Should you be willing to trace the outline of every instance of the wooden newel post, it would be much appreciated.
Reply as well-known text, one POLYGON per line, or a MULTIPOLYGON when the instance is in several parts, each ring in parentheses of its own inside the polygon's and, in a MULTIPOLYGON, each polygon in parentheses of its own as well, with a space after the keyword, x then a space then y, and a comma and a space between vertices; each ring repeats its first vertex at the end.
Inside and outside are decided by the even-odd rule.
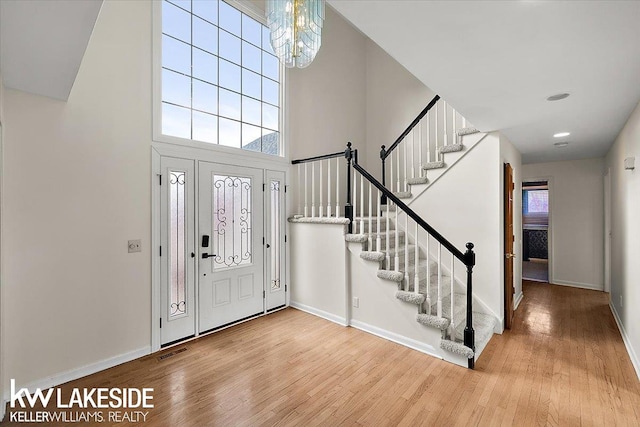
POLYGON ((351 179, 351 163, 353 159, 353 151, 351 147, 352 143, 348 141, 347 146, 345 153, 345 157, 347 161, 347 165, 346 184, 347 188, 346 197, 346 202, 344 210, 345 217, 349 219, 348 229, 348 233, 351 234, 353 229, 352 222, 353 224, 353 214, 352 197, 351 190, 352 192, 351 179))
MULTIPOLYGON (((475 254, 473 250, 474 244, 470 242, 466 244, 467 250, 464 255, 465 259, 465 264, 467 268, 467 285, 466 324, 464 331, 464 345, 472 349, 475 355, 475 332, 473 328, 473 308, 472 304, 473 300, 472 287, 472 274, 475 263, 475 254)), ((475 362, 475 356, 469 359, 468 360, 468 368, 473 370, 475 362)))
MULTIPOLYGON (((382 183, 386 188, 386 174, 385 170, 386 154, 386 149, 385 145, 382 145, 381 148, 380 154, 382 169, 382 173, 381 177, 382 179, 382 183)), ((387 203, 387 196, 383 193, 381 197, 381 205, 386 205, 387 203)))

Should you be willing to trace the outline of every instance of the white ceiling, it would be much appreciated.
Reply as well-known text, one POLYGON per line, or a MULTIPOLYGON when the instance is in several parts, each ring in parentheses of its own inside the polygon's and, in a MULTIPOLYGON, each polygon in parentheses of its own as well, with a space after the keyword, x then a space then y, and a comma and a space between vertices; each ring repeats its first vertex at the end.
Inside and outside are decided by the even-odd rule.
POLYGON ((0 70, 5 87, 24 91, 63 100, 67 100, 74 82, 92 31, 102 4, 102 0, 28 0, 0 0, 0 70))
POLYGON ((439 94, 482 131, 501 130, 523 154, 523 162, 529 163, 604 156, 640 98, 640 1, 385 1, 329 0, 330 5, 410 71, 426 85, 439 94), (571 131, 569 147, 556 149, 552 135, 562 131, 571 131), (547 96, 566 91, 572 95, 563 101, 547 102, 547 96))

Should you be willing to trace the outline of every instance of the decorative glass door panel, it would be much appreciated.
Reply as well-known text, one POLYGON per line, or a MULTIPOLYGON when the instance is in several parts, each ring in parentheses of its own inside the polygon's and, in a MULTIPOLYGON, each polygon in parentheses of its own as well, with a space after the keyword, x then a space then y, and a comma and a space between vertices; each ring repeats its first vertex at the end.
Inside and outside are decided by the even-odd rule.
POLYGON ((165 344, 191 336, 195 334, 195 312, 194 308, 195 282, 195 269, 194 260, 191 255, 195 252, 194 237, 195 228, 194 213, 194 161, 170 158, 162 158, 161 163, 162 172, 161 199, 161 246, 163 250, 161 257, 161 344, 165 344))
POLYGON ((263 192, 254 190, 263 188, 263 170, 205 162, 199 162, 199 210, 198 220, 200 237, 199 274, 199 332, 205 332, 264 312, 264 225, 263 192))
POLYGON ((267 310, 271 310, 286 305, 285 266, 286 259, 285 254, 285 199, 284 172, 267 171, 266 175, 267 181, 266 203, 267 221, 267 275, 269 282, 267 292, 267 310))
POLYGON ((214 175, 213 182, 212 208, 213 247, 216 255, 214 259, 214 270, 217 270, 251 264, 253 247, 252 232, 252 209, 251 205, 252 199, 252 178, 224 175, 214 175))

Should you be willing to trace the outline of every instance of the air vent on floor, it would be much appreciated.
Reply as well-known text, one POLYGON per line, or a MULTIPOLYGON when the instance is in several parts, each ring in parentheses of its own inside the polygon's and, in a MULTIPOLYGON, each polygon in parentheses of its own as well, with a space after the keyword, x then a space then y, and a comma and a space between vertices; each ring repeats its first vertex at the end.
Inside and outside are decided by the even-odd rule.
POLYGON ((160 355, 158 358, 159 361, 162 361, 175 355, 185 351, 187 350, 186 346, 185 348, 182 348, 160 355))

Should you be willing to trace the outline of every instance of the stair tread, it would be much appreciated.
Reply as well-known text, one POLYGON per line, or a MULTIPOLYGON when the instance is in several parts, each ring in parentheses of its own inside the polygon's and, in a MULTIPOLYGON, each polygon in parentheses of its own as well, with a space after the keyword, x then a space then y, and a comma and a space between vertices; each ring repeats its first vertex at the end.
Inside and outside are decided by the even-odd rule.
POLYGON ((428 170, 444 168, 446 166, 444 162, 445 161, 436 161, 432 162, 428 162, 423 164, 422 167, 424 170, 428 170))
POLYGON ((457 152, 462 151, 464 148, 463 144, 456 144, 446 145, 438 148, 438 152, 442 153, 446 153, 457 152))

